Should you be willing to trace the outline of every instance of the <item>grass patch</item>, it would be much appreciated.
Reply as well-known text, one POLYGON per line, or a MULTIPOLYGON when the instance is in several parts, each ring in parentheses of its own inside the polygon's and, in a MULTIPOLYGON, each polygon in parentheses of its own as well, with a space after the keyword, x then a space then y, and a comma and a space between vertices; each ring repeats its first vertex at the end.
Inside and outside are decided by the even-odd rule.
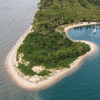
POLYGON ((37 75, 42 76, 46 76, 50 74, 51 72, 48 70, 44 70, 42 71, 37 75))
POLYGON ((19 64, 19 66, 17 68, 25 75, 33 76, 37 73, 33 72, 33 70, 29 67, 28 67, 23 64, 19 64))

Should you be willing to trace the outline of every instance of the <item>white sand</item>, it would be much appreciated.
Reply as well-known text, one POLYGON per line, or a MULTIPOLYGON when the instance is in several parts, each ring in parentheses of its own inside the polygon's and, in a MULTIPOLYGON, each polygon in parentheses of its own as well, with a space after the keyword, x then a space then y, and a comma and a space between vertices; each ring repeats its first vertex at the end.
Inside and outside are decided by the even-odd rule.
MULTIPOLYGON (((34 90, 45 88, 58 80, 65 75, 67 75, 69 73, 79 65, 83 60, 85 58, 89 55, 95 51, 96 51, 97 47, 98 46, 93 43, 88 41, 82 41, 80 42, 85 42, 85 43, 90 45, 91 49, 91 50, 84 55, 81 56, 77 59, 71 64, 69 65, 72 67, 68 68, 70 69, 66 68, 60 70, 56 70, 56 73, 50 76, 46 77, 40 77, 42 76, 38 77, 37 75, 31 77, 29 76, 25 76, 21 73, 20 72, 16 67, 18 66, 16 59, 16 56, 17 50, 19 47, 23 42, 23 41, 28 33, 31 31, 32 25, 27 32, 25 34, 15 46, 11 51, 7 58, 6 63, 9 73, 17 84, 22 87, 28 89, 32 89, 34 90)), ((92 22, 88 24, 87 22, 82 23, 84 24, 79 24, 66 27, 65 28, 65 32, 66 32, 72 28, 80 26, 82 26, 96 24, 97 24, 96 22, 92 22)))

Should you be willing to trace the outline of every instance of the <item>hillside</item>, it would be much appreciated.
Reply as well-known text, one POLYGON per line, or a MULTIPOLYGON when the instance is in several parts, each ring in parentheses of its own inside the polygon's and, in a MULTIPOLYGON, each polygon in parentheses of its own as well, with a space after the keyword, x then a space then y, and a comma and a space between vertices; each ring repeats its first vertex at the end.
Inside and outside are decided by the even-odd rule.
POLYGON ((67 38, 65 33, 64 33, 62 28, 62 32, 56 32, 55 29, 62 25, 66 25, 66 26, 73 23, 86 22, 86 21, 89 22, 93 21, 94 22, 99 22, 100 20, 100 13, 99 15, 100 9, 90 3, 89 0, 46 0, 40 0, 42 1, 38 4, 40 10, 37 11, 33 23, 32 22, 34 32, 29 33, 23 42, 23 43, 19 48, 17 54, 17 61, 19 61, 20 55, 24 63, 21 63, 20 62, 18 67, 20 71, 26 75, 28 75, 32 76, 36 75, 43 76, 48 75, 52 72, 48 69, 59 69, 67 67, 69 68, 70 67, 69 64, 73 62, 75 59, 81 55, 83 55, 90 50, 90 46, 84 43, 80 42, 74 42, 67 38), (35 66, 41 66, 45 67, 45 70, 44 70, 39 73, 34 72, 32 69, 35 66), (25 63, 26 61, 27 63, 26 65, 25 63))

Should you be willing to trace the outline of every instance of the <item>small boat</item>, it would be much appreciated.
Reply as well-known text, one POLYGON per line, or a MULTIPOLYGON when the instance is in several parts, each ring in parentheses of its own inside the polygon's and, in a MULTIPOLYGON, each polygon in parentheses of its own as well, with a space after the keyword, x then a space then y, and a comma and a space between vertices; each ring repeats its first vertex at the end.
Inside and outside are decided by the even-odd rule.
POLYGON ((96 33, 96 24, 95 26, 95 30, 94 28, 93 33, 96 33))

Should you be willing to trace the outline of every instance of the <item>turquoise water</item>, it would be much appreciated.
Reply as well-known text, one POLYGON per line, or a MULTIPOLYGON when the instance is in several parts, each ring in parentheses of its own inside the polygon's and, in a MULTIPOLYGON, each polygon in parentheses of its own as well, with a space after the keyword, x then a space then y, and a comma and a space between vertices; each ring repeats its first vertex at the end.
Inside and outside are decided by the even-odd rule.
MULTIPOLYGON (((6 57, 12 48, 16 43, 19 39, 25 32, 28 28, 32 22, 34 18, 35 13, 37 9, 37 2, 38 4, 39 0, 15 0, 17 1, 11 0, 0 0, 0 100, 100 100, 100 50, 98 50, 93 54, 86 58, 81 65, 80 65, 68 75, 63 77, 60 81, 51 86, 50 87, 43 90, 34 91, 32 90, 27 90, 20 87, 14 82, 7 71, 7 68, 5 68, 5 61, 6 57)), ((97 30, 96 34, 92 34, 92 33, 94 26, 95 25, 91 26, 83 27, 72 29, 68 32, 68 36, 73 39, 78 40, 86 40, 91 41, 95 43, 100 47, 100 25, 97 25, 97 30)))

